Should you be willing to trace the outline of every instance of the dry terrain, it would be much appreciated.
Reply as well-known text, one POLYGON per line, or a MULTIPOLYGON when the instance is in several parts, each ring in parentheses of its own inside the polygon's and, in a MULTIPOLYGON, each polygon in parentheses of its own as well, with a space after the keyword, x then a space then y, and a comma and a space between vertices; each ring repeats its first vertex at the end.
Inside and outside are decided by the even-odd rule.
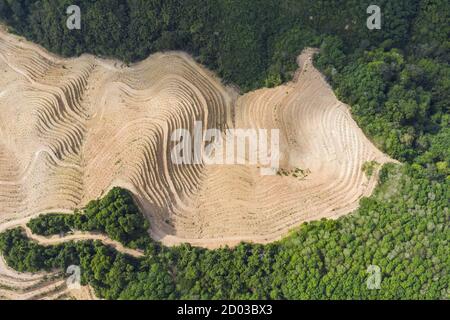
MULTIPOLYGON (((323 77, 312 65, 313 49, 304 50, 298 59, 299 69, 293 81, 275 88, 257 90, 241 96, 234 90, 223 85, 217 77, 199 65, 187 54, 180 52, 158 53, 139 63, 127 67, 118 61, 106 60, 89 55, 73 59, 61 59, 18 37, 0 30, 0 231, 16 226, 23 226, 32 217, 44 212, 69 212, 104 194, 113 186, 121 186, 132 191, 139 205, 150 220, 152 237, 168 245, 186 242, 211 248, 246 241, 265 243, 279 239, 294 227, 305 221, 338 217, 356 209, 360 198, 371 194, 376 183, 376 174, 369 179, 361 167, 367 160, 382 163, 390 160, 367 139, 351 117, 348 107, 337 99, 323 77), (171 135, 177 128, 193 131, 195 121, 203 121, 204 129, 217 128, 225 134, 229 128, 279 129, 280 142, 280 169, 275 176, 261 175, 260 166, 247 164, 219 165, 178 165, 172 162, 170 153, 174 146, 171 135)), ((64 297, 69 294, 62 278, 45 274, 18 274, 0 263, 0 297, 13 298, 64 297)), ((66 239, 34 238, 45 244, 68 240, 99 239, 123 251, 127 250, 103 236, 92 234, 75 234, 66 239)), ((76 297, 93 297, 88 289, 83 289, 76 297)))

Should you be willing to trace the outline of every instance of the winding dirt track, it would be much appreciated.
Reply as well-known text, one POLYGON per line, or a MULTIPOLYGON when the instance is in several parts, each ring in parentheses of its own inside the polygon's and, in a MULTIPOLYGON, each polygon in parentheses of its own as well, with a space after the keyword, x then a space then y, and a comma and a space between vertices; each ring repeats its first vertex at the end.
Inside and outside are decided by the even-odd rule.
POLYGON ((71 234, 67 235, 63 237, 57 236, 46 237, 37 235, 32 233, 30 229, 26 226, 20 226, 24 228, 28 237, 41 245, 48 246, 62 243, 72 241, 96 240, 100 241, 104 244, 112 247, 116 250, 125 254, 138 258, 144 256, 143 252, 139 250, 132 249, 125 247, 120 243, 116 241, 112 240, 106 236, 101 234, 85 232, 75 232, 71 234))
MULTIPOLYGON (((128 68, 117 61, 103 60, 87 54, 75 59, 61 59, 22 39, 0 30, 0 170, 0 230, 15 225, 24 225, 24 221, 42 212, 73 210, 102 195, 114 186, 124 187, 132 191, 139 205, 151 222, 150 235, 168 246, 185 242, 210 248, 247 241, 265 243, 279 239, 294 227, 305 221, 338 217, 356 209, 360 198, 371 194, 376 184, 376 175, 368 179, 361 169, 364 162, 373 160, 384 163, 391 160, 373 146, 354 122, 346 105, 337 100, 329 86, 312 64, 313 49, 307 49, 298 58, 299 68, 294 81, 271 89, 262 89, 240 96, 183 52, 158 53, 128 68), (246 164, 222 165, 176 165, 171 160, 170 153, 174 146, 171 136, 175 129, 183 128, 193 133, 195 121, 203 121, 204 129, 216 128, 225 133, 228 128, 280 129, 280 165, 289 175, 262 176, 258 166, 246 164), (299 169, 309 174, 297 178, 291 173, 299 169)), ((0 266, 0 285, 17 288, 28 285, 32 287, 42 279, 42 275, 20 275, 0 266)), ((60 292, 48 284, 45 292, 60 292)), ((8 296, 2 288, 0 295, 8 296)), ((85 236, 77 234, 74 239, 85 236)))

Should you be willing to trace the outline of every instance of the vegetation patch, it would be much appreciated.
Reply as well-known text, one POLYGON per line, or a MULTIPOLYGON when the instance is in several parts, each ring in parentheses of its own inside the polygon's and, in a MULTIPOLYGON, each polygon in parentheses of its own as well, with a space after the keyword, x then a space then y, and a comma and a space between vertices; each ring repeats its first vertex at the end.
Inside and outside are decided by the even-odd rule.
POLYGON ((277 175, 282 176, 290 176, 302 180, 308 176, 311 172, 310 169, 305 169, 297 168, 289 170, 287 169, 280 168, 277 172, 277 175))
POLYGON ((372 177, 373 174, 375 169, 376 170, 378 166, 379 168, 379 163, 375 161, 368 161, 364 163, 362 167, 362 171, 365 172, 368 178, 372 177))
POLYGON ((69 232, 74 230, 85 231, 95 231, 104 233, 112 239, 120 242, 126 246, 133 248, 145 248, 148 240, 147 230, 149 229, 149 223, 139 211, 133 200, 132 196, 130 192, 121 188, 115 187, 109 191, 107 195, 101 199, 90 201, 82 211, 77 211, 73 214, 46 214, 30 220, 27 225, 33 233, 45 236, 69 232))

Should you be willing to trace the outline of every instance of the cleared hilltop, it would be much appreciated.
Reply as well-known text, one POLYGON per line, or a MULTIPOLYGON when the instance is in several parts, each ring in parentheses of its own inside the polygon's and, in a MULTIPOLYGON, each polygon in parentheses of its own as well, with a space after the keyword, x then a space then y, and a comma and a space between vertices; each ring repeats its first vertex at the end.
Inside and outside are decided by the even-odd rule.
POLYGON ((278 239, 301 222, 315 219, 337 217, 355 209, 360 198, 373 192, 376 177, 368 178, 361 169, 366 161, 387 162, 387 158, 371 144, 352 119, 346 105, 338 101, 330 88, 311 62, 313 50, 305 50, 299 58, 299 71, 293 82, 271 89, 262 89, 239 96, 183 52, 156 53, 143 62, 127 67, 118 62, 102 60, 89 55, 74 59, 60 59, 29 43, 2 31, 0 37, 0 186, 1 221, 13 220, 43 212, 81 207, 115 185, 131 189, 151 223, 151 235, 166 244, 187 243, 209 247, 235 244, 243 240, 264 243, 278 239), (174 129, 185 128, 192 132, 195 120, 204 122, 204 128, 259 128, 280 130, 281 171, 288 174, 262 176, 256 165, 178 165, 171 162, 170 154, 173 144, 169 139, 174 129), (294 176, 296 169, 309 172, 300 178, 294 176))

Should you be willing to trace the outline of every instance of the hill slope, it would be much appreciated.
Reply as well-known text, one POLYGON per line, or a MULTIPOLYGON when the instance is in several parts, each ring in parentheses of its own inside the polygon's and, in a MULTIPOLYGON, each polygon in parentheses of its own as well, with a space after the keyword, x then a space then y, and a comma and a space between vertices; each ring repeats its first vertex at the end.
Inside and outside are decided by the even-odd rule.
POLYGON ((37 47, 5 33, 0 34, 0 66, 3 80, 0 100, 1 160, 0 172, 2 217, 3 221, 56 209, 71 209, 85 205, 90 200, 98 197, 115 185, 130 189, 151 221, 153 237, 167 244, 186 242, 208 247, 237 243, 241 241, 268 242, 279 238, 294 226, 302 222, 325 217, 337 217, 356 209, 360 197, 371 194, 376 178, 367 179, 361 167, 367 161, 387 162, 387 158, 368 141, 352 119, 346 106, 338 100, 311 62, 313 50, 305 50, 299 58, 300 69, 294 82, 271 89, 262 89, 239 97, 196 63, 187 55, 179 52, 159 53, 131 67, 85 55, 79 58, 63 60, 49 54, 37 47), (194 121, 202 121, 205 128, 218 128, 226 135, 229 128, 280 129, 280 167, 287 175, 262 176, 256 165, 176 165, 171 160, 170 155, 174 145, 170 138, 173 131, 180 128, 189 130, 193 134, 194 121), (309 172, 300 178, 294 176, 296 169, 309 172))

